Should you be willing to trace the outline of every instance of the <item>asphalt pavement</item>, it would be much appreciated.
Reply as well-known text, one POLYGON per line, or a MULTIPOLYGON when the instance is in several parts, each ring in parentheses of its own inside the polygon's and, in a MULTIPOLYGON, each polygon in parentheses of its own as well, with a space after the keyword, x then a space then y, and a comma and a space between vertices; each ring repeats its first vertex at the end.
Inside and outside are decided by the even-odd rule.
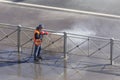
MULTIPOLYGON (((119 80, 120 76, 120 67, 114 65, 112 66, 107 63, 111 62, 108 60, 92 58, 86 56, 82 57, 84 56, 69 55, 69 58, 67 64, 63 59, 59 59, 61 60, 56 59, 56 56, 51 56, 53 57, 47 60, 43 60, 40 64, 34 64, 32 60, 32 59, 29 61, 25 63, 17 64, 19 63, 11 63, 1 62, 0 65, 0 78, 3 80, 31 80, 119 80), (67 68, 64 68, 65 64, 67 68)), ((57 11, 53 10, 39 9, 22 7, 8 4, 0 3, 0 23, 5 23, 17 25, 21 24, 22 26, 31 27, 35 27, 40 23, 44 24, 46 29, 48 29, 58 31, 64 31, 81 35, 96 36, 108 38, 113 38, 120 39, 120 29, 119 24, 120 26, 120 20, 118 19, 109 18, 101 17, 90 15, 80 14, 65 12, 57 11)), ((38 1, 34 0, 20 0, 23 2, 37 3, 40 2, 41 4, 52 5, 59 7, 66 7, 78 9, 78 6, 83 6, 84 3, 85 4, 84 10, 89 8, 90 11, 97 11, 101 12, 105 11, 105 13, 112 13, 119 14, 116 9, 112 9, 112 11, 107 11, 108 9, 103 9, 103 7, 107 4, 109 9, 110 3, 111 3, 115 5, 114 7, 118 5, 115 4, 119 4, 119 1, 114 3, 112 1, 112 0, 107 3, 108 1, 99 1, 91 0, 90 2, 77 0, 74 3, 74 0, 68 1, 66 0, 62 2, 59 0, 53 0, 49 1, 41 0, 38 1), (85 6, 89 3, 91 3, 91 10, 89 6, 85 6), (77 6, 74 4, 79 4, 77 3, 80 2, 83 4, 77 6), (96 10, 92 7, 98 8, 96 10), (95 5, 98 5, 98 7, 95 7, 95 5), (73 5, 71 7, 70 3, 71 4, 73 5), (100 3, 98 4, 100 5, 94 3, 100 3), (67 4, 68 6, 65 5, 67 4)))
POLYGON ((102 13, 113 14, 120 15, 120 10, 119 12, 120 9, 119 4, 120 6, 120 1, 118 0, 113 0, 115 1, 111 0, 84 0, 86 1, 80 0, 61 0, 63 1, 59 0, 10 0, 8 1, 21 2, 30 3, 43 5, 52 6, 66 8, 73 9, 82 10, 96 12, 102 13))

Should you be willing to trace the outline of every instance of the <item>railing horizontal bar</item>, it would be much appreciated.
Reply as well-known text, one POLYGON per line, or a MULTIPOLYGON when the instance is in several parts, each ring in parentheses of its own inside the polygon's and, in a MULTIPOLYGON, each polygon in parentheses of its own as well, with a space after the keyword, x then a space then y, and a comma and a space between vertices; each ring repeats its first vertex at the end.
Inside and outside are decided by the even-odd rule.
MULTIPOLYGON (((14 27, 18 26, 19 25, 15 25, 4 23, 0 23, 0 25, 9 26, 14 27)), ((2 26, 0 26, 0 27, 1 27, 2 26)))
POLYGON ((113 39, 116 43, 119 42, 120 42, 120 39, 113 39))
MULTIPOLYGON (((58 31, 47 29, 43 29, 43 30, 54 33, 61 33, 57 35, 63 35, 64 32, 60 31, 58 31)), ((35 30, 35 27, 28 27, 22 26, 21 29, 24 28, 27 30, 31 29, 34 30, 35 30)))
MULTIPOLYGON (((4 26, 0 26, 0 29, 5 29, 14 30, 15 28, 16 27, 12 27, 4 26)), ((16 29, 17 29, 18 28, 16 28, 16 29)))
MULTIPOLYGON (((110 40, 111 38, 100 37, 96 36, 91 36, 81 35, 79 34, 67 33, 67 35, 73 37, 71 36, 75 37, 76 36, 80 36, 84 37, 97 39, 110 40)), ((52 33, 51 34, 63 35, 64 32, 51 30, 47 29, 42 29, 47 31, 52 33)), ((24 30, 33 31, 35 28, 36 27, 29 27, 21 26, 21 31, 22 30, 23 30, 22 28, 26 28, 24 30), (32 28, 33 30, 31 30, 32 28)), ((5 24, 7 23, 0 23, 0 25, 1 25, 15 27, 19 25, 5 24)), ((112 40, 120 42, 120 40, 118 39, 114 39, 112 40)), ((5 28, 4 26, 3 28, 5 28)), ((0 26, 0 27, 1 27, 2 26, 0 26)), ((10 29, 10 28, 9 27, 9 29, 10 29)))

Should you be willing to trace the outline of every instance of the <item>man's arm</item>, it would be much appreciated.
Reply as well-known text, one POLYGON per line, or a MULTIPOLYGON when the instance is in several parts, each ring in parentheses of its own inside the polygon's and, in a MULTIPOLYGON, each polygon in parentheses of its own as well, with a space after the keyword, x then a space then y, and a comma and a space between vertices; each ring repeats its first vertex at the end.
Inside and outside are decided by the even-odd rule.
POLYGON ((39 39, 40 37, 40 35, 36 33, 35 34, 35 39, 39 39))

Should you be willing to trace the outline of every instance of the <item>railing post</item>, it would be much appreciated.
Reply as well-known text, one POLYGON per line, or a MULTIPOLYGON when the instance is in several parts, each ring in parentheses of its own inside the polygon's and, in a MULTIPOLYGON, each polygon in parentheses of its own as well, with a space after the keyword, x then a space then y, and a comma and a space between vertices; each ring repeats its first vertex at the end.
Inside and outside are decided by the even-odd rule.
POLYGON ((88 36, 88 58, 89 56, 89 46, 90 46, 89 42, 90 40, 88 36))
POLYGON ((112 66, 113 62, 112 64, 113 61, 112 58, 113 60, 113 39, 110 39, 110 63, 112 66))
POLYGON ((67 34, 68 33, 64 32, 64 80, 67 80, 67 34))
POLYGON ((64 32, 64 60, 67 60, 67 34, 68 33, 64 32))
POLYGON ((21 50, 20 41, 20 35, 21 29, 21 25, 18 25, 18 29, 17 36, 17 44, 18 56, 18 62, 20 62, 20 54, 21 50))

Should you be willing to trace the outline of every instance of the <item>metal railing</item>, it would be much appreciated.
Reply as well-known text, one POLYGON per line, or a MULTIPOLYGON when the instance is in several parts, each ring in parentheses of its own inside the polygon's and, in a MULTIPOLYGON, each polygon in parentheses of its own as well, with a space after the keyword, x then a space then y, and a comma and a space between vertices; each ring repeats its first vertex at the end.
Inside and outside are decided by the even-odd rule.
POLYGON ((112 64, 113 60, 112 62, 113 47, 113 41, 115 40, 106 38, 98 37, 86 36, 82 35, 70 34, 68 32, 68 43, 67 43, 69 47, 70 45, 73 46, 67 49, 68 51, 67 50, 68 55, 74 55, 78 56, 82 55, 83 56, 87 56, 93 58, 97 58, 106 60, 110 60, 110 64, 112 64))
MULTIPOLYGON (((64 60, 67 60, 69 56, 74 56, 72 57, 83 55, 81 56, 85 56, 93 58, 99 58, 107 60, 109 60, 111 65, 113 64, 113 61, 119 61, 119 56, 120 58, 119 51, 120 45, 119 47, 120 41, 118 40, 116 40, 111 38, 97 37, 93 36, 89 36, 77 34, 68 33, 64 32, 58 32, 50 30, 47 30, 50 34, 46 36, 44 36, 43 41, 42 48, 43 53, 47 53, 51 55, 56 55, 56 54, 64 57, 64 60)), ((13 52, 18 53, 18 61, 22 60, 23 58, 20 57, 28 57, 33 51, 33 36, 34 28, 30 27, 24 27, 20 25, 15 25, 5 24, 1 23, 0 26, 0 53, 5 53, 5 51, 8 52, 15 53, 13 52)))
MULTIPOLYGON (((33 40, 34 28, 28 27, 24 27, 20 25, 17 25, 3 24, 1 22, 0 27, 0 47, 1 51, 0 53, 11 52, 13 53, 14 52, 18 54, 18 61, 21 61, 23 58, 24 56, 24 58, 29 56, 29 55, 33 54, 33 47, 34 49, 33 40), (9 49, 10 48, 12 49, 9 49)), ((64 33, 62 32, 57 32, 50 30, 47 31, 51 33, 47 36, 44 36, 43 41, 43 45, 42 43, 43 48, 42 48, 44 53, 55 53, 54 56, 56 53, 64 53, 64 51, 65 51, 63 47, 64 45, 64 33), (57 45, 60 41, 61 44, 57 45)), ((8 57, 10 55, 9 53, 8 57)), ((61 54, 63 55, 65 54, 61 54)))

